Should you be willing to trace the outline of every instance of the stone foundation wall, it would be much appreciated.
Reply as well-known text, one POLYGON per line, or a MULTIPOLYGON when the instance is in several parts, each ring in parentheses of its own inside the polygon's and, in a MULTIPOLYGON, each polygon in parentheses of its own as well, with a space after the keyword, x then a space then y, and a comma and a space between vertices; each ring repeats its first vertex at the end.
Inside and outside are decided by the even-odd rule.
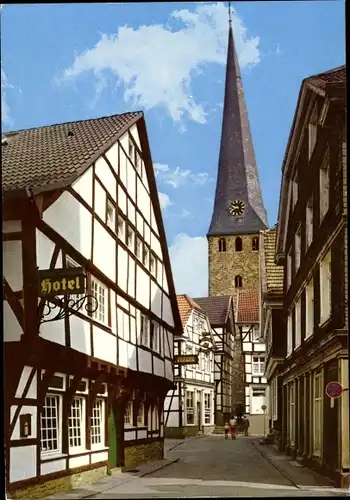
POLYGON ((61 491, 68 490, 81 485, 92 483, 107 475, 107 465, 97 468, 61 477, 54 479, 48 480, 44 483, 31 486, 11 492, 7 492, 7 499, 38 499, 44 497, 48 497, 61 491))
POLYGON ((157 460, 162 460, 164 457, 164 439, 158 439, 151 442, 140 444, 134 444, 130 446, 126 446, 124 452, 124 469, 128 469, 136 467, 138 465, 146 463, 150 461, 157 460))

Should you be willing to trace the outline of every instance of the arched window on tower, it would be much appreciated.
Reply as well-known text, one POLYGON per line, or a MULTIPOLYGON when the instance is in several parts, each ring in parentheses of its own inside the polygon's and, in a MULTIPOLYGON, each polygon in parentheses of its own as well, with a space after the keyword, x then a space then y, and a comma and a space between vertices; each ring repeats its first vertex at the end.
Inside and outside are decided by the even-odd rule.
POLYGON ((237 275, 236 277, 235 275, 235 288, 242 288, 243 284, 243 280, 241 276, 237 275))
POLYGON ((243 247, 242 238, 238 237, 235 240, 235 251, 242 251, 243 247))
POLYGON ((252 250, 254 251, 258 251, 259 249, 259 238, 257 237, 253 237, 252 240, 252 250))
POLYGON ((219 241, 219 252, 226 252, 226 242, 225 238, 220 238, 219 241))

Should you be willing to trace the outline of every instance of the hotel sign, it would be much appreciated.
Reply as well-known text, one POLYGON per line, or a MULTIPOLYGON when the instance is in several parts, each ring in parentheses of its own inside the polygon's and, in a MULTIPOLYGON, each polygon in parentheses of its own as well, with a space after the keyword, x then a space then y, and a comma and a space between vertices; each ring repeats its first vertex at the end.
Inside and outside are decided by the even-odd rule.
POLYGON ((44 270, 38 271, 39 279, 39 297, 50 297, 62 295, 72 295, 85 294, 85 274, 83 268, 79 267, 71 267, 66 269, 44 270))
POLYGON ((183 365, 186 364, 198 364, 198 355, 175 355, 174 358, 174 363, 183 365))

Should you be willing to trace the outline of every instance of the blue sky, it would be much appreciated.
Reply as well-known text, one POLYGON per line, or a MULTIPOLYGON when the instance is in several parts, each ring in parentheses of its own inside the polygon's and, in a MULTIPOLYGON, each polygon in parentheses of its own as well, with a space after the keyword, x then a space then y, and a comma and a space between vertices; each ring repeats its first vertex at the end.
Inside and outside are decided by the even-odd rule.
MULTIPOLYGON (((1 10, 2 54, 2 126, 5 131, 102 116, 138 109, 144 110, 157 178, 177 292, 198 296, 206 293, 207 277, 207 245, 205 235, 209 225, 213 203, 221 127, 228 28, 227 3, 165 3, 119 4, 4 5, 1 10), (184 270, 184 259, 190 264, 184 270)), ((302 79, 345 63, 345 5, 342 0, 327 1, 251 2, 232 3, 236 13, 233 19, 234 36, 241 67, 249 118, 264 199, 270 225, 276 223, 279 195, 281 166, 302 79)))

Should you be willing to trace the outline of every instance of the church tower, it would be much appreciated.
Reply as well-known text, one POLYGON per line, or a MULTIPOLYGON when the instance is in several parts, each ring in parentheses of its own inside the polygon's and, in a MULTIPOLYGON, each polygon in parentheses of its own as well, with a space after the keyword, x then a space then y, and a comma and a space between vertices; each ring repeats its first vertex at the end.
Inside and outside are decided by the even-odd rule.
POLYGON ((244 95, 240 70, 234 44, 231 19, 229 26, 228 48, 221 141, 218 168, 217 181, 213 213, 207 237, 208 241, 209 277, 209 296, 231 295, 236 296, 237 289, 259 289, 259 231, 267 229, 267 216, 263 203, 244 95))

